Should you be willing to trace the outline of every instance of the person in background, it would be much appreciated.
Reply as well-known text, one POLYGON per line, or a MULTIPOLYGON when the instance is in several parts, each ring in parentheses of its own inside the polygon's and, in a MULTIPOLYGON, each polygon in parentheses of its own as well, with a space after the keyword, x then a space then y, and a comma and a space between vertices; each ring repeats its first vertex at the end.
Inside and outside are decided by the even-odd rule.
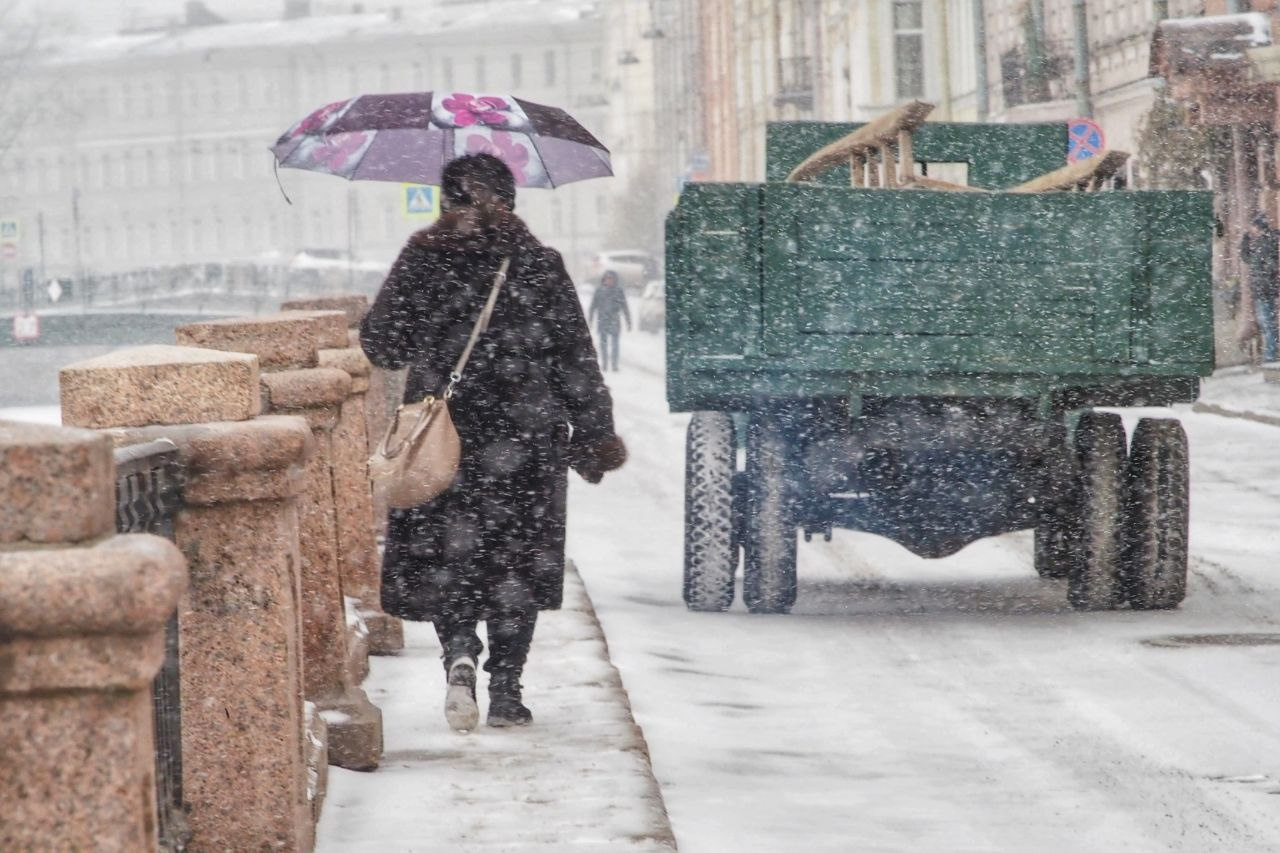
POLYGON ((625 292, 615 272, 607 271, 603 275, 591 301, 588 314, 588 320, 597 319, 597 332, 599 340, 601 365, 602 369, 617 371, 619 367, 619 349, 621 326, 621 319, 625 318, 628 331, 632 330, 632 321, 625 292))
POLYGON ((1264 363, 1276 361, 1280 347, 1280 330, 1277 319, 1277 297, 1280 292, 1280 238, 1263 215, 1259 214, 1254 219, 1241 244, 1241 258, 1244 263, 1258 327, 1262 338, 1264 363))
POLYGON ((540 243, 513 212, 517 192, 511 170, 498 158, 482 153, 449 162, 442 175, 442 214, 437 224, 410 237, 361 326, 361 346, 374 365, 391 370, 409 367, 405 402, 441 394, 479 316, 504 257, 510 259, 509 276, 449 405, 462 443, 460 469, 452 488, 419 507, 391 510, 382 571, 382 603, 386 612, 404 619, 433 622, 442 648, 447 682, 445 717, 455 731, 472 731, 480 720, 476 697, 477 661, 483 648, 476 624, 485 620, 489 644, 488 725, 528 726, 533 716, 522 700, 521 680, 539 611, 559 608, 563 593, 567 471, 571 467, 593 484, 625 462, 626 448, 615 432, 610 393, 605 386, 578 297, 558 252, 540 243))

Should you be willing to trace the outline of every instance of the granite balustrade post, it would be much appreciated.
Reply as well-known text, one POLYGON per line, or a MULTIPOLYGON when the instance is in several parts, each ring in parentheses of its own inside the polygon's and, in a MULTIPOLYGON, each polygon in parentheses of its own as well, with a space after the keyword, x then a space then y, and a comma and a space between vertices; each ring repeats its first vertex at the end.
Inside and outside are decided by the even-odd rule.
POLYGON ((382 753, 382 714, 358 686, 368 668, 366 639, 350 629, 339 567, 333 460, 333 430, 337 426, 341 407, 351 394, 351 376, 345 371, 317 366, 319 348, 346 341, 346 321, 343 312, 312 312, 269 315, 194 323, 177 329, 179 343, 233 352, 254 353, 261 360, 262 409, 272 414, 304 417, 313 435, 315 450, 307 470, 303 498, 299 506, 301 545, 303 666, 305 697, 316 705, 328 728, 329 763, 350 769, 371 770, 377 767, 382 753))
POLYGON ((190 805, 191 850, 276 849, 302 852, 312 848, 327 763, 322 725, 307 729, 302 680, 298 503, 306 483, 305 472, 315 454, 312 433, 303 418, 262 416, 258 357, 186 347, 150 346, 128 349, 69 365, 60 372, 63 422, 102 430, 120 447, 166 437, 178 446, 185 474, 184 501, 175 521, 175 538, 191 565, 191 589, 179 612, 185 798, 190 805))
POLYGON ((115 471, 109 439, 90 431, 0 421, 0 850, 156 850, 158 837, 151 685, 164 659, 164 629, 187 583, 186 565, 179 550, 165 539, 145 534, 115 535, 115 471))
MULTIPOLYGON (((358 345, 353 347, 319 349, 319 365, 345 370, 352 378, 351 394, 343 405, 333 434, 335 491, 340 570, 345 594, 356 599, 358 612, 368 631, 369 651, 375 654, 394 654, 403 648, 403 628, 400 620, 385 613, 381 607, 381 559, 377 544, 378 525, 368 473, 368 451, 367 414, 372 366, 358 345)), ((286 313, 323 310, 342 310, 350 330, 357 326, 368 306, 364 296, 351 296, 285 302, 281 307, 286 313)))
MULTIPOLYGON (((372 454, 388 426, 392 415, 402 401, 408 370, 391 371, 374 366, 370 369, 368 390, 366 394, 366 431, 369 444, 368 453, 372 454)), ((358 327, 368 309, 368 300, 360 296, 295 300, 283 303, 282 310, 342 310, 347 314, 350 327, 346 347, 361 350, 358 327)), ((385 537, 388 509, 384 501, 374 495, 374 515, 377 537, 385 537)))

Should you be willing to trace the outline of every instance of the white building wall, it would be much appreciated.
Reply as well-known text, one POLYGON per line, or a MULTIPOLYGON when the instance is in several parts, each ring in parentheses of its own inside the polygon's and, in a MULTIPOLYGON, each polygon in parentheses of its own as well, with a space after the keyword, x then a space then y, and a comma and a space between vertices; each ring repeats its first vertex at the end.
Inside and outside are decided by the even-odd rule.
MULTIPOLYGON (((0 285, 12 286, 19 268, 33 268, 47 276, 101 275, 169 265, 288 258, 302 248, 353 249, 356 257, 389 264, 410 232, 426 224, 403 217, 399 184, 349 183, 332 177, 281 169, 279 177, 293 204, 286 203, 275 183, 269 146, 294 122, 318 106, 363 92, 475 89, 514 94, 565 108, 604 141, 604 30, 598 15, 506 21, 502 2, 479 5, 469 21, 484 32, 483 39, 406 19, 393 26, 384 15, 347 16, 342 37, 308 40, 303 22, 296 43, 253 46, 254 28, 279 24, 216 26, 175 32, 170 42, 154 37, 147 49, 130 49, 140 40, 120 37, 70 45, 23 81, 32 88, 53 90, 57 98, 0 158, 0 218, 18 217, 23 228, 17 261, 0 263, 0 285)), ((522 190, 518 205, 536 235, 562 250, 572 270, 581 267, 602 242, 601 216, 611 191, 607 181, 591 181, 552 190, 522 190)), ((581 1, 546 5, 584 7, 581 1)))

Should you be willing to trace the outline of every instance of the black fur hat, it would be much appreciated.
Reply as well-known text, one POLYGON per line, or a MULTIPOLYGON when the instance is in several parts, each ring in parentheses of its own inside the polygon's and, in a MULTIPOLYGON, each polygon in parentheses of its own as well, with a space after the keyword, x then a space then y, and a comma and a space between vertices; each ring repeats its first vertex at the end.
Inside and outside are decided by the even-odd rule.
POLYGON ((489 188, 514 210, 516 198, 516 188, 514 176, 508 167, 498 158, 486 152, 453 159, 444 166, 441 181, 442 196, 452 207, 470 206, 473 202, 466 188, 466 184, 472 182, 482 184, 489 188))

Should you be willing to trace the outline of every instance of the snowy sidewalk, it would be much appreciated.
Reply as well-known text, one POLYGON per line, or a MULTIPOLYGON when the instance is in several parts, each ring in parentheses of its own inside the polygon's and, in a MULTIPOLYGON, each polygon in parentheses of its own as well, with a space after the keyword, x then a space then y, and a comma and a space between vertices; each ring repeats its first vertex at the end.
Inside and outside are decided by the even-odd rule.
MULTIPOLYGON (((525 681, 525 700, 536 716, 532 728, 496 730, 484 727, 469 736, 449 731, 443 717, 444 682, 439 647, 430 624, 405 623, 406 649, 397 657, 371 658, 372 672, 364 687, 383 711, 386 748, 382 767, 371 775, 332 768, 316 846, 318 851, 513 851, 624 851, 668 853, 676 848, 659 790, 652 775, 644 736, 633 720, 630 705, 581 579, 572 569, 567 573, 564 610, 541 614, 525 681)), ((486 707, 487 674, 481 673, 479 689, 482 717, 486 707)))
POLYGON ((1202 381, 1200 398, 1193 406, 1193 410, 1198 412, 1254 421, 1280 427, 1280 383, 1266 382, 1262 371, 1249 368, 1226 368, 1216 372, 1211 378, 1202 381))

